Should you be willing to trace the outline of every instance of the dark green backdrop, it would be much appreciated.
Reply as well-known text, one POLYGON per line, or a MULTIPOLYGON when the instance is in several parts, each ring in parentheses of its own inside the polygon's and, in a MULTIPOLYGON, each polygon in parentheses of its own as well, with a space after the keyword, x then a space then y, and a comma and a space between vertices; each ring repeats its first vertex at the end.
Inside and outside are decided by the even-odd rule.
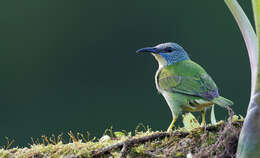
MULTIPOLYGON (((105 0, 101 1, 87 0, 76 1, 32 0, 0 1, 0 70, 1 74, 0 83, 0 141, 2 145, 6 143, 4 137, 15 139, 15 145, 24 146, 31 142, 30 137, 38 138, 43 134, 47 135, 65 133, 69 131, 89 131, 92 135, 101 136, 105 129, 113 125, 115 130, 133 130, 140 121, 156 130, 167 129, 171 119, 171 114, 165 101, 156 91, 154 80, 157 64, 152 56, 136 54, 136 49, 161 43, 171 41, 181 44, 188 52, 192 59, 202 65, 214 79, 218 85, 221 94, 235 102, 233 109, 238 113, 245 115, 249 98, 250 86, 250 72, 247 52, 240 32, 232 16, 222 0, 214 1, 166 0, 162 1, 140 0, 123 1, 119 0, 105 0)), ((241 1, 242 5, 248 15, 252 17, 250 1, 241 1)), ((224 109, 217 108, 217 119, 224 119, 228 116, 224 109)))

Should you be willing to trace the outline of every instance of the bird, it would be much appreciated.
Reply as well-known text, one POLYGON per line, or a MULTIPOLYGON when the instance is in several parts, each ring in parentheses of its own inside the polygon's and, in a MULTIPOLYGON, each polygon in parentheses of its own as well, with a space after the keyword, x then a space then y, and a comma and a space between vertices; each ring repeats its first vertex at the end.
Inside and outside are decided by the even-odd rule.
POLYGON ((159 67, 155 75, 155 84, 158 91, 165 99, 171 111, 172 115, 172 120, 170 125, 167 130, 169 133, 172 129, 179 115, 184 111, 193 112, 197 112, 197 111, 202 113, 202 122, 201 124, 204 128, 206 125, 205 117, 206 109, 209 107, 214 106, 214 104, 224 107, 233 105, 232 101, 223 97, 219 95, 218 88, 216 84, 208 73, 204 69, 203 67, 191 60, 189 56, 182 46, 176 43, 168 42, 157 45, 153 47, 148 47, 142 48, 136 51, 138 53, 150 53, 154 56, 158 63, 159 67))

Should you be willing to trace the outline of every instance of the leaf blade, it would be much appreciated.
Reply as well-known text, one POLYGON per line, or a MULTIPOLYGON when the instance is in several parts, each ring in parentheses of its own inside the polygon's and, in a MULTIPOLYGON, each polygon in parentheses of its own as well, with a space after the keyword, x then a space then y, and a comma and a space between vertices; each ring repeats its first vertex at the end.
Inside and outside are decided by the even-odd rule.
POLYGON ((236 0, 224 0, 226 4, 230 10, 236 21, 239 27, 244 39, 248 52, 250 62, 251 72, 251 96, 252 96, 255 90, 256 82, 256 72, 257 72, 256 68, 258 61, 257 42, 257 38, 254 30, 249 20, 241 7, 236 0))

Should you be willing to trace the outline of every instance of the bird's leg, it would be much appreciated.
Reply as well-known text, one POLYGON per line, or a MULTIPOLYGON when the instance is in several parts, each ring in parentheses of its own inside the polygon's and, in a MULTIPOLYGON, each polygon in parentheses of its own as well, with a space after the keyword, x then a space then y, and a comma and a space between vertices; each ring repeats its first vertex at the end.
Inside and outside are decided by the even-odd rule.
POLYGON ((201 111, 202 115, 202 122, 201 126, 204 127, 206 126, 205 116, 206 110, 205 108, 201 111))
POLYGON ((177 118, 178 117, 173 117, 173 119, 170 125, 167 130, 167 132, 171 132, 175 122, 176 122, 177 118))

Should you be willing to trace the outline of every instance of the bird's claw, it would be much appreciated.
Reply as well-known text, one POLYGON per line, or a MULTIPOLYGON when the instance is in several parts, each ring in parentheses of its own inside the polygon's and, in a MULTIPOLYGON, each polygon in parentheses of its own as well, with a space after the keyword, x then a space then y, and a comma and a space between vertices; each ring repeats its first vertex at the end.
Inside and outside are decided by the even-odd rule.
POLYGON ((169 133, 173 132, 172 128, 168 128, 167 131, 169 133))

